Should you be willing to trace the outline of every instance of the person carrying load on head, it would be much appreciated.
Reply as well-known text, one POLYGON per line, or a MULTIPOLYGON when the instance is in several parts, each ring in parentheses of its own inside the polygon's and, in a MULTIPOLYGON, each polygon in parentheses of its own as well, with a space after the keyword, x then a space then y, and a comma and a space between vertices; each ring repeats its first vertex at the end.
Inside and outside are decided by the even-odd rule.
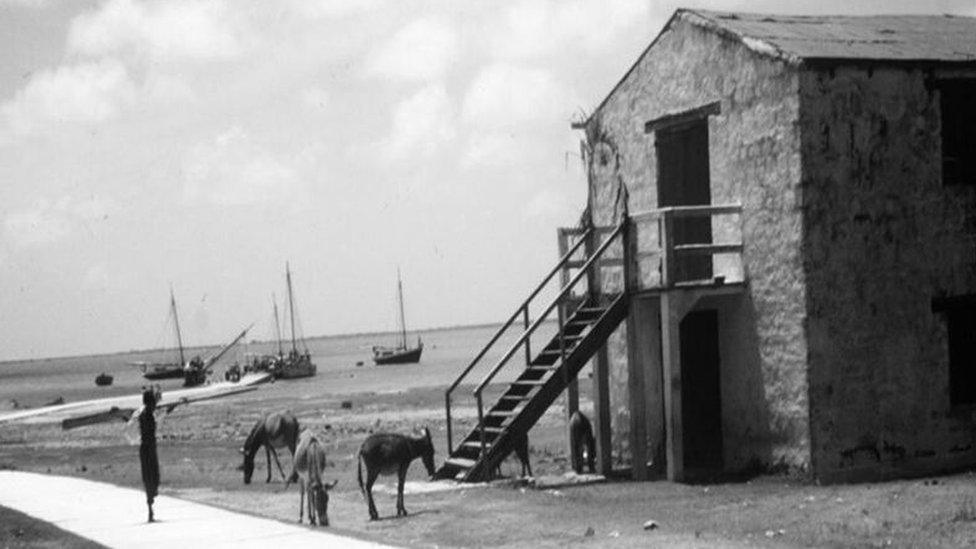
POLYGON ((144 388, 142 395, 143 407, 139 415, 140 441, 139 453, 142 478, 146 495, 148 510, 148 522, 154 522, 153 506, 154 500, 157 495, 160 481, 160 471, 156 443, 156 424, 155 413, 156 405, 160 398, 160 392, 155 388, 144 388))

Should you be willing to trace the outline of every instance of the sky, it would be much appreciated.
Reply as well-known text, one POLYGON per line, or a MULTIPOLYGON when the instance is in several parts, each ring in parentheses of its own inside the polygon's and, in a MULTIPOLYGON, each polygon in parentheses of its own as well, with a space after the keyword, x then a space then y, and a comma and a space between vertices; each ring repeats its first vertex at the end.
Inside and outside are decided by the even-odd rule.
POLYGON ((224 342, 253 321, 252 338, 272 336, 272 294, 283 300, 285 263, 290 262, 302 331, 309 336, 389 330, 396 328, 396 269, 402 270, 408 329, 503 321, 555 262, 557 227, 575 225, 585 204, 585 177, 579 154, 580 134, 569 125, 598 105, 678 7, 793 14, 950 13, 976 16, 976 1, 876 0, 656 2, 641 0, 519 0, 513 1, 313 0, 0 0, 0 360, 111 352, 173 345, 166 327, 170 287, 176 294, 185 341, 191 345, 224 342))

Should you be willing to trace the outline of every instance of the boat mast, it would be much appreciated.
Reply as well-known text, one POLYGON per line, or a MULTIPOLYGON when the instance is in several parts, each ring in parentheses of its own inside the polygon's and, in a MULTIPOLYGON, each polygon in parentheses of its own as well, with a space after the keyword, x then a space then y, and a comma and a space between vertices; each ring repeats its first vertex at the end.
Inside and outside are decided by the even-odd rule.
POLYGON ((397 267, 398 285, 398 296, 401 332, 401 337, 400 348, 407 348, 406 339, 406 335, 403 304, 402 285, 401 276, 399 267, 397 267))
POLYGON ((280 326, 279 320, 279 316, 275 294, 272 295, 273 301, 273 305, 276 333, 278 352, 278 356, 283 356, 282 342, 280 326))
POLYGON ((184 355, 184 351, 179 323, 177 309, 173 289, 171 285, 171 310, 174 320, 175 329, 177 338, 180 356, 180 365, 182 366, 186 363, 184 355))
POLYGON ((297 347, 295 333, 295 320, 293 299, 292 284, 289 265, 286 261, 286 277, 288 293, 291 330, 292 350, 297 353, 297 347))

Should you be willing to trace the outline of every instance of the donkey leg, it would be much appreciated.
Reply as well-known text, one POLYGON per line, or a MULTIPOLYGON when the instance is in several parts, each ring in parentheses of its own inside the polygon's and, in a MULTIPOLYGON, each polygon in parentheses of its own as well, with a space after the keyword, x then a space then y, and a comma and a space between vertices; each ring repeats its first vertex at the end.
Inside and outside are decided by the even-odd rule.
POLYGON ((401 466, 398 471, 397 501, 397 517, 408 515, 404 505, 404 487, 406 474, 409 464, 401 466))
POLYGON ((266 444, 265 447, 266 452, 266 456, 267 474, 266 483, 270 483, 272 476, 271 463, 271 459, 270 446, 266 444))
POLYGON ((300 497, 300 504, 299 508, 300 514, 298 521, 299 525, 303 522, 305 503, 305 489, 304 482, 301 482, 299 487, 300 497))
POLYGON ((378 473, 368 469, 367 474, 366 488, 365 488, 368 504, 370 520, 378 520, 378 514, 372 494, 372 488, 378 475, 378 473))
MULTIPOLYGON (((275 462, 282 477, 283 481, 287 481, 287 478, 284 472, 279 459, 276 451, 273 447, 269 447, 269 452, 274 458, 275 462)), ((270 461, 269 463, 269 477, 270 475, 270 461)))

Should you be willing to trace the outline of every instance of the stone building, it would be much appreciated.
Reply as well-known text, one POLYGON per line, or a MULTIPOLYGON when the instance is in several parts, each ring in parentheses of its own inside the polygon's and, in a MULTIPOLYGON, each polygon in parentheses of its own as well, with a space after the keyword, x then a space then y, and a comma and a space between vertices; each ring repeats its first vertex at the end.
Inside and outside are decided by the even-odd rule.
MULTIPOLYGON (((576 127, 586 133, 589 194, 585 220, 603 234, 626 219, 632 237, 616 252, 635 265, 630 276, 620 260, 603 262, 597 281, 605 292, 629 292, 629 314, 594 360, 594 401, 602 470, 631 466, 637 479, 661 474, 677 481, 711 474, 789 469, 826 482, 928 473, 976 464, 976 19, 950 16, 795 17, 679 10, 594 112, 576 127)), ((562 229, 560 238, 570 243, 580 229, 562 229)))

